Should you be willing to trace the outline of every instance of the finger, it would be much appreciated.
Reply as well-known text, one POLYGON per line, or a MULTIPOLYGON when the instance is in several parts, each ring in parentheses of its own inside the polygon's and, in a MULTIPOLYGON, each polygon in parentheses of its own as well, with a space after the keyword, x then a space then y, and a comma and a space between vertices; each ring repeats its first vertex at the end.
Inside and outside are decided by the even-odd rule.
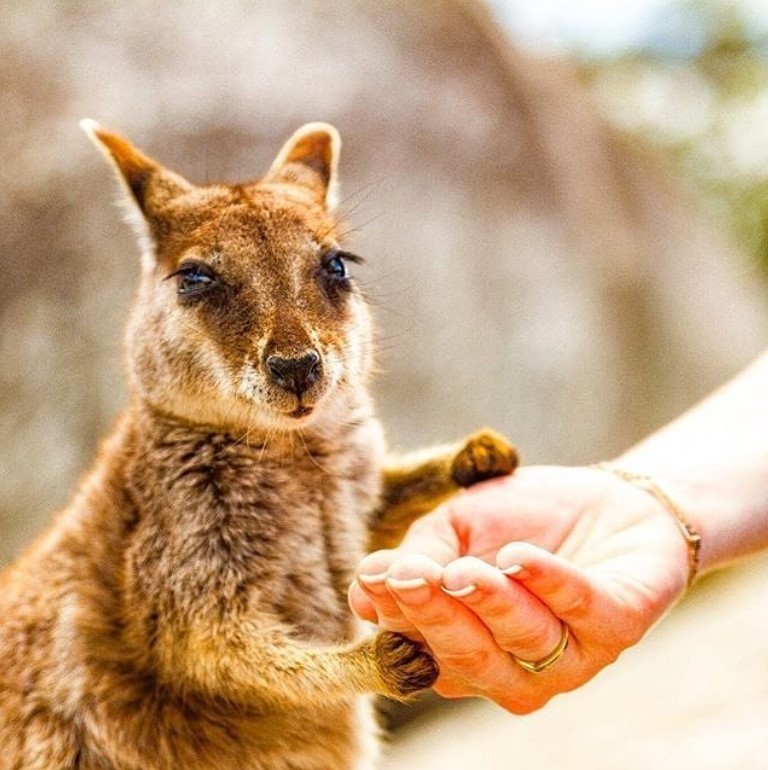
POLYGON ((443 572, 443 587, 450 595, 472 610, 489 630, 499 647, 517 657, 531 661, 543 660, 556 648, 562 637, 562 623, 549 608, 523 586, 505 576, 498 568, 474 557, 463 557, 446 566, 443 572))
POLYGON ((442 571, 439 564, 418 555, 406 555, 396 560, 390 567, 387 577, 387 584, 402 613, 418 630, 441 667, 442 672, 438 691, 447 691, 489 695, 494 683, 501 683, 513 693, 515 683, 522 683, 524 672, 515 664, 510 655, 497 645, 489 630, 473 612, 443 591, 439 582, 442 571))
POLYGON ((423 517, 412 526, 399 548, 391 550, 380 550, 366 556, 359 564, 356 579, 357 587, 350 587, 350 605, 363 619, 372 620, 375 613, 377 623, 384 629, 403 632, 416 637, 417 631, 403 616, 396 602, 385 585, 386 575, 389 565, 398 557, 408 553, 421 553, 438 563, 448 563, 458 554, 458 537, 450 522, 450 518, 442 514, 433 513, 423 517))
POLYGON ((356 580, 350 584, 348 591, 348 604, 356 616, 360 619, 374 624, 378 622, 378 614, 374 603, 367 595, 356 580))
POLYGON ((453 525, 450 510, 443 506, 417 520, 412 524, 396 550, 398 555, 413 553, 423 554, 438 563, 443 564, 447 563, 458 556, 460 546, 459 537, 453 525))
POLYGON ((577 567, 563 558, 528 543, 516 543, 505 544, 498 552, 496 562, 499 569, 511 579, 527 589, 555 614, 573 629, 588 626, 595 621, 595 600, 598 595, 597 587, 586 571, 577 567))
MULTIPOLYGON (((418 633, 415 627, 403 616, 399 606, 387 587, 386 581, 388 568, 398 557, 397 551, 389 550, 380 550, 366 556, 360 563, 357 570, 356 583, 358 588, 366 598, 376 615, 376 622, 382 629, 404 633, 412 637, 418 637, 418 633)), ((353 595, 358 596, 357 591, 353 595)))

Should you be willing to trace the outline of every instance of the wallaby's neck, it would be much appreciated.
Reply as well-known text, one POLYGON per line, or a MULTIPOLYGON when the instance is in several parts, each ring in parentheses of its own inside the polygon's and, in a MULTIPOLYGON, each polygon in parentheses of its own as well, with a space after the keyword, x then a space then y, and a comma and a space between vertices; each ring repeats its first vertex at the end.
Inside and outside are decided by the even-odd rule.
POLYGON ((303 458, 315 451, 324 455, 341 453, 347 450, 350 437, 371 427, 379 428, 373 414, 370 400, 366 393, 360 393, 335 414, 328 414, 305 426, 292 430, 283 430, 258 426, 217 425, 191 421, 158 407, 139 397, 131 398, 125 418, 131 427, 131 444, 138 453, 165 448, 169 451, 178 446, 240 447, 243 453, 256 452, 266 462, 277 457, 283 465, 293 457, 303 458))

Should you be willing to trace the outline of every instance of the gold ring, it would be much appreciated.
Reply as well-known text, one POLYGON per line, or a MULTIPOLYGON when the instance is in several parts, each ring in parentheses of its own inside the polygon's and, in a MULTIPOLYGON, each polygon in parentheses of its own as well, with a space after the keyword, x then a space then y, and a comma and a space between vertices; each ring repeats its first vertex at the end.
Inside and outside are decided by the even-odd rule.
POLYGON ((522 659, 512 655, 513 660, 524 669, 532 673, 539 673, 544 671, 554 665, 564 654, 568 646, 570 636, 568 626, 563 622, 561 622, 562 631, 560 640, 554 650, 547 656, 537 661, 530 661, 522 659))

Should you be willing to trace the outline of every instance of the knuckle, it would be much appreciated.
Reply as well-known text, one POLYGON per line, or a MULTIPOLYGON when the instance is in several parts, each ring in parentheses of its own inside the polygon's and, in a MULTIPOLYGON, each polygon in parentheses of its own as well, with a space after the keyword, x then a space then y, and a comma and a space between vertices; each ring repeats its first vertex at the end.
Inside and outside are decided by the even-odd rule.
POLYGON ((383 630, 392 632, 413 634, 415 630, 413 626, 406 619, 401 616, 394 615, 390 613, 379 612, 377 625, 383 630))
POLYGON ((456 608, 447 602, 432 602, 428 601, 414 608, 410 607, 402 607, 402 614, 410 619, 415 625, 442 637, 453 636, 452 632, 457 618, 456 608))
POLYGON ((541 708, 550 700, 551 696, 547 695, 535 694, 524 699, 504 697, 497 697, 489 696, 494 700, 503 708, 513 714, 523 716, 533 713, 541 708))
POLYGON ((563 605, 562 612, 570 616, 579 617, 584 617, 588 616, 592 613, 594 602, 592 593, 584 588, 575 590, 567 599, 563 605))
POLYGON ((503 649, 513 652, 527 652, 532 651, 542 657, 546 655, 557 645, 560 635, 560 631, 553 632, 549 625, 542 625, 534 629, 528 629, 522 633, 514 633, 506 634, 497 640, 503 649))
POLYGON ((545 706, 549 698, 537 698, 535 697, 523 702, 517 701, 509 707, 505 707, 509 711, 522 717, 537 711, 544 706, 545 706))
POLYGON ((476 690, 469 687, 465 684, 452 679, 449 672, 448 674, 442 673, 433 688, 437 694, 446 699, 452 700, 475 696, 479 694, 476 690))
POLYGON ((440 663, 444 669, 462 673, 463 677, 480 677, 488 668, 492 655, 491 650, 481 649, 471 649, 440 651, 434 651, 440 663))

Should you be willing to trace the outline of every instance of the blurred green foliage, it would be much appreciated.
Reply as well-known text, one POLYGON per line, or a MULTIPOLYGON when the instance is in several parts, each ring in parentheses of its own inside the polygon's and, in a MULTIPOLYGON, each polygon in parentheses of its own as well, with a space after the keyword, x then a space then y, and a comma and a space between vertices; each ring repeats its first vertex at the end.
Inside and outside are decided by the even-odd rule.
POLYGON ((597 59, 585 52, 580 59, 600 107, 613 124, 663 147, 690 186, 702 193, 716 220, 724 222, 768 281, 768 42, 768 5, 734 0, 670 0, 632 49, 597 59))

